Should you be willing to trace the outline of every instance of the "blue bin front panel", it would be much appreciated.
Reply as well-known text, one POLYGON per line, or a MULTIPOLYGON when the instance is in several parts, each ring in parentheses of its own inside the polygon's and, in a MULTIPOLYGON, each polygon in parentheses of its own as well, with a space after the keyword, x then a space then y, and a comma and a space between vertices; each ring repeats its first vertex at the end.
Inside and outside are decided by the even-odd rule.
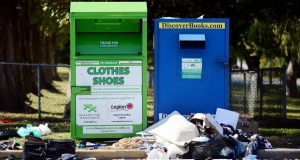
MULTIPOLYGON (((226 22, 226 27, 223 29, 164 29, 158 28, 159 22, 171 21, 176 22, 191 21, 191 19, 156 19, 155 24, 155 63, 154 107, 154 122, 158 121, 159 114, 169 114, 175 110, 184 115, 188 115, 191 113, 205 113, 215 114, 217 108, 221 108, 228 109, 228 66, 224 65, 225 62, 229 64, 228 24, 228 20, 222 18, 221 22, 226 22), (179 34, 201 34, 205 35, 205 48, 193 49, 180 49, 179 34), (183 78, 183 59, 187 59, 186 58, 202 60, 202 68, 200 71, 200 77, 192 78, 183 78)), ((197 20, 193 19, 193 21, 200 21, 211 22, 208 20, 197 20)))

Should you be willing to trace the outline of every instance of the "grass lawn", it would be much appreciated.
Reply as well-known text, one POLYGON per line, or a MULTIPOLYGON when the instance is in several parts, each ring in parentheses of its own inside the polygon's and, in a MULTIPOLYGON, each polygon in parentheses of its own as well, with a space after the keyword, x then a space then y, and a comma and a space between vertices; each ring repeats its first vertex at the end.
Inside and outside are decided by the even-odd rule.
MULTIPOLYGON (((48 123, 49 127, 52 131, 52 134, 42 137, 46 139, 51 138, 63 138, 70 139, 70 121, 62 119, 65 105, 66 101, 67 88, 68 80, 68 74, 69 70, 66 68, 59 69, 59 73, 62 77, 62 81, 54 81, 53 85, 59 91, 58 93, 50 92, 46 90, 42 90, 41 93, 43 96, 41 99, 42 108, 41 106, 41 118, 38 122, 38 113, 24 114, 8 113, 0 112, 1 117, 0 119, 4 119, 15 120, 11 123, 0 123, 0 130, 17 130, 21 127, 26 127, 27 124, 32 124, 33 126, 37 126, 40 124, 48 123)), ((300 147, 300 142, 295 141, 296 139, 300 139, 300 134, 298 124, 300 117, 300 100, 298 97, 297 99, 287 98, 287 115, 288 123, 294 123, 291 128, 263 127, 265 128, 259 127, 259 133, 264 137, 268 139, 273 143, 277 145, 285 144, 285 143, 289 146, 291 142, 294 142, 294 147, 299 144, 300 147), (278 139, 283 139, 279 142, 278 139)), ((148 89, 148 102, 147 106, 148 112, 148 119, 151 121, 153 118, 153 89, 148 89)), ((38 98, 36 95, 29 93, 28 95, 32 101, 31 105, 35 110, 38 109, 38 98)), ((21 144, 24 140, 24 138, 15 139, 21 144)), ((76 140, 77 142, 80 140, 76 140)))

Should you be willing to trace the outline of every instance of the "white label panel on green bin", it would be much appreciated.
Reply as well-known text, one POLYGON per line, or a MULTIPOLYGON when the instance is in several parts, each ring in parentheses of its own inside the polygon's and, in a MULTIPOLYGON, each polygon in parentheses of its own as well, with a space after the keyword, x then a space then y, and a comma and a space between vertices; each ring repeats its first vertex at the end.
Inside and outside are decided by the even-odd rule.
POLYGON ((202 59, 200 58, 182 58, 182 78, 187 79, 201 79, 202 69, 202 59))
POLYGON ((133 133, 133 126, 83 126, 83 133, 86 134, 95 134, 102 133, 100 134, 107 133, 133 133))
POLYGON ((109 125, 130 124, 142 124, 142 95, 76 95, 76 125, 109 125))
POLYGON ((77 61, 76 64, 76 86, 106 86, 106 85, 110 86, 114 85, 125 86, 131 85, 138 86, 136 85, 141 86, 142 84, 142 65, 141 61, 101 61, 98 63, 93 62, 95 61, 77 61))
POLYGON ((92 86, 91 89, 91 94, 94 95, 100 94, 105 95, 109 95, 122 94, 131 95, 138 94, 142 94, 142 90, 141 86, 92 86))
MULTIPOLYGON (((76 95, 76 124, 84 126, 109 125, 128 125, 141 124, 142 122, 142 61, 110 60, 88 61, 84 61, 76 61, 76 86, 91 86, 91 95, 76 95)), ((131 132, 132 129, 120 128, 116 131, 124 133, 131 132)), ((85 132, 103 132, 108 131, 108 130, 102 127, 103 131, 98 128, 93 131, 90 130, 85 132)))

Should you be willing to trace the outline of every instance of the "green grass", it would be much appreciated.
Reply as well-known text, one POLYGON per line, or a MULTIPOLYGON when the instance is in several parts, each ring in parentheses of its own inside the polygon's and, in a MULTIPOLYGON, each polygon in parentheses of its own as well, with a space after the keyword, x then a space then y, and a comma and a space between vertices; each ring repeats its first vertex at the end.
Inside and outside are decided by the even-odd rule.
POLYGON ((294 129, 278 128, 259 128, 259 134, 260 134, 265 137, 275 138, 290 139, 299 139, 300 137, 299 129, 294 129))
MULTIPOLYGON (((300 131, 299 133, 300 125, 300 98, 288 98, 286 99, 287 105, 286 109, 287 123, 289 127, 290 128, 285 128, 265 127, 260 127, 259 129, 259 133, 264 136, 269 137, 275 138, 290 139, 299 139, 300 137, 300 131)), ((275 125, 279 123, 278 121, 273 121, 274 126, 275 125)), ((300 87, 298 87, 298 91, 300 91, 300 87)), ((300 93, 297 94, 300 95, 300 93)))
POLYGON ((65 67, 57 67, 58 72, 61 79, 61 81, 53 81, 52 84, 59 92, 53 92, 43 89, 41 91, 41 119, 39 119, 39 115, 37 111, 38 109, 38 96, 29 92, 26 96, 30 99, 26 103, 31 106, 30 112, 26 113, 16 113, 0 112, 0 119, 13 120, 13 123, 2 123, 0 126, 0 130, 16 130, 22 127, 26 127, 27 124, 32 124, 33 126, 37 126, 40 124, 48 123, 50 128, 55 132, 70 132, 70 124, 69 120, 63 119, 63 114, 66 103, 68 84, 69 68, 65 67))
MULTIPOLYGON (((69 68, 65 67, 57 67, 57 70, 61 79, 61 81, 53 81, 52 84, 58 91, 59 92, 52 92, 48 90, 42 89, 41 92, 42 97, 41 98, 41 109, 42 115, 44 119, 53 118, 61 119, 62 118, 66 102, 68 86, 68 84, 69 68)), ((35 110, 39 109, 38 108, 38 96, 28 92, 27 97, 29 97, 30 102, 26 103, 28 104, 35 110)), ((38 119, 38 114, 34 114, 35 115, 38 119)))

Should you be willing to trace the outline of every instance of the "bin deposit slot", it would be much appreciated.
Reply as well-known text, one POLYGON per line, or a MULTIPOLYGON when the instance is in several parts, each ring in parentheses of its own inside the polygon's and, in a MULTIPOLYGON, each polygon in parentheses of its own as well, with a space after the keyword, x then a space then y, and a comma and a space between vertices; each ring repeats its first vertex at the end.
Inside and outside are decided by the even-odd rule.
POLYGON ((80 87, 72 87, 72 93, 77 94, 81 94, 86 95, 91 93, 91 87, 89 86, 82 86, 80 87))
POLYGON ((108 20, 95 19, 95 23, 93 24, 98 25, 121 25, 122 23, 122 19, 106 19, 108 20))
POLYGON ((203 34, 179 34, 179 41, 180 49, 205 49, 205 35, 203 34))
POLYGON ((80 87, 79 89, 81 93, 91 92, 89 91, 91 91, 91 87, 80 87))
POLYGON ((77 19, 76 24, 77 29, 76 30, 81 33, 82 32, 86 33, 87 32, 105 32, 103 33, 112 32, 136 32, 140 33, 141 29, 141 19, 77 19))

